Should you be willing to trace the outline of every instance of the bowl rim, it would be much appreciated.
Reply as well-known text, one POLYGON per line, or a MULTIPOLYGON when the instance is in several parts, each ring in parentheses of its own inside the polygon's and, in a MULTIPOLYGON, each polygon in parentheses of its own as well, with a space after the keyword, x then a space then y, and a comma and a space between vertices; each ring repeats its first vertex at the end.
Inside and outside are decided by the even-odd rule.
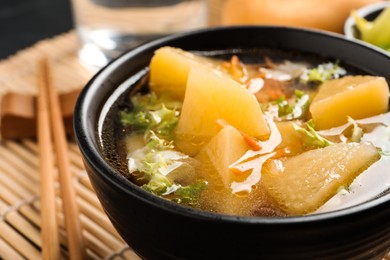
MULTIPOLYGON (((361 17, 365 17, 370 14, 381 10, 387 7, 390 7, 390 2, 388 1, 382 1, 380 2, 372 3, 364 6, 356 10, 356 13, 361 17)), ((351 15, 349 15, 344 24, 344 35, 348 38, 352 39, 361 40, 354 36, 354 32, 353 29, 356 25, 354 17, 351 15)))
MULTIPOLYGON (((124 53, 120 56, 109 63, 91 78, 81 92, 75 107, 74 120, 74 130, 77 143, 84 158, 92 167, 97 174, 112 186, 152 206, 157 207, 161 210, 168 211, 188 218, 218 222, 222 220, 227 223, 246 224, 265 224, 286 225, 294 223, 306 223, 324 221, 341 218, 358 213, 363 213, 376 208, 387 202, 390 207, 390 194, 353 206, 335 211, 304 215, 300 216, 274 217, 249 217, 214 213, 188 207, 163 199, 144 190, 126 179, 114 170, 103 158, 98 147, 95 147, 92 136, 88 136, 88 119, 90 116, 87 105, 92 103, 94 93, 107 77, 128 60, 149 49, 149 51, 154 50, 154 47, 159 46, 165 42, 171 41, 198 34, 211 33, 218 31, 257 29, 285 30, 290 31, 321 35, 343 42, 348 41, 350 44, 362 46, 389 58, 386 52, 369 44, 349 39, 339 34, 326 31, 303 28, 284 26, 242 25, 244 26, 221 26, 202 29, 170 35, 147 42, 124 53)), ((98 117, 100 116, 101 110, 100 108, 99 113, 98 117)))

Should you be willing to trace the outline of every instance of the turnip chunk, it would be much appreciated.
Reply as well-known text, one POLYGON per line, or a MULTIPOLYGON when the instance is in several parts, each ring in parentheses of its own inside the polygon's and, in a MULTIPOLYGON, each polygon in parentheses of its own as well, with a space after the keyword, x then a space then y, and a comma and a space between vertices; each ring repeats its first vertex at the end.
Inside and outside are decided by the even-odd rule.
POLYGON ((388 110, 389 98, 389 87, 386 81, 383 77, 367 76, 347 76, 342 78, 331 80, 324 83, 320 86, 319 90, 310 106, 310 111, 312 115, 313 121, 317 129, 323 130, 342 125, 348 122, 348 116, 356 120, 384 113, 388 110))
POLYGON ((250 148, 239 131, 230 125, 226 125, 215 137, 213 137, 210 141, 203 149, 207 154, 208 158, 215 168, 220 176, 220 177, 226 188, 228 188, 233 180, 233 173, 229 166, 243 155, 250 149, 250 148))
POLYGON ((167 94, 179 100, 183 100, 185 94, 187 79, 192 67, 203 67, 211 70, 217 67, 219 63, 214 60, 185 51, 181 49, 166 46, 156 50, 150 64, 150 86, 151 90, 159 94, 167 94))
POLYGON ((271 195, 285 212, 295 215, 301 215, 310 213, 316 210, 336 194, 340 187, 347 186, 361 173, 380 158, 378 151, 373 145, 365 143, 350 143, 346 144, 341 143, 321 148, 307 151, 296 156, 278 159, 271 161, 263 171, 262 176, 263 183, 271 195))
POLYGON ((175 131, 176 137, 176 144, 179 149, 185 153, 190 155, 194 155, 201 149, 202 145, 196 145, 189 147, 189 143, 197 143, 188 140, 196 139, 200 143, 205 144, 221 130, 221 126, 218 122, 222 120, 236 129, 254 137, 267 136, 269 133, 269 129, 264 118, 261 108, 254 95, 249 92, 245 87, 228 77, 217 74, 211 70, 199 67, 193 67, 190 72, 187 83, 186 91, 179 121, 175 131))
MULTIPOLYGON (((362 138, 362 142, 372 143, 376 147, 382 149, 382 155, 380 159, 369 168, 357 177, 348 188, 348 190, 342 190, 321 207, 315 213, 325 212, 344 208, 354 206, 377 197, 390 188, 390 139, 390 112, 382 115, 357 121, 361 124, 381 123, 382 125, 377 126, 372 132, 364 134, 362 138)), ((341 130, 333 132, 334 135, 343 134, 341 130)))
POLYGON ((390 189, 390 174, 387 169, 390 169, 390 156, 382 156, 380 160, 375 163, 369 168, 358 176, 348 188, 348 190, 341 190, 317 210, 312 213, 320 213, 343 209, 346 208, 351 207, 370 200, 380 195, 387 190, 390 189))

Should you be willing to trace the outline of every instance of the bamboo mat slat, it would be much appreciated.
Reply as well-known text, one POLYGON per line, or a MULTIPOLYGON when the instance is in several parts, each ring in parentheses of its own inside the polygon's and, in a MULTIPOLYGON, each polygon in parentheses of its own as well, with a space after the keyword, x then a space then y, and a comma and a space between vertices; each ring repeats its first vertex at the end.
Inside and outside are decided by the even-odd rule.
MULTIPOLYGON (((0 140, 0 259, 41 259, 41 249, 42 245, 41 234, 40 202, 39 191, 40 180, 39 169, 38 148, 36 139, 25 139, 21 140, 0 140)), ((88 71, 78 62, 77 53, 77 39, 75 33, 72 31, 51 39, 44 40, 0 62, 0 97, 9 91, 33 95, 37 95, 36 76, 35 77, 37 60, 46 54, 52 63, 53 83, 59 93, 80 89, 92 77, 92 72, 88 71)), ((86 242, 87 254, 90 259, 139 259, 136 255, 126 244, 115 230, 105 214, 87 177, 77 145, 70 139, 68 144, 73 182, 77 196, 76 201, 80 210, 79 216, 83 228, 82 234, 86 242)), ((64 226, 64 216, 62 212, 62 202, 59 195, 58 179, 56 185, 58 219, 60 227, 61 255, 62 259, 68 259, 68 255, 66 243, 66 234, 64 226)), ((58 177, 57 169, 55 169, 54 176, 58 177)))

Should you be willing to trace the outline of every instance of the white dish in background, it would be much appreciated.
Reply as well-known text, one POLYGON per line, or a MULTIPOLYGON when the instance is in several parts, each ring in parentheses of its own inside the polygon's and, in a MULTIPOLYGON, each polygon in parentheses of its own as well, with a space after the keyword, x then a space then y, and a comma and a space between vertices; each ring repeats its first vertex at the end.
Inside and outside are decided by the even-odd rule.
MULTIPOLYGON (((390 2, 388 1, 384 1, 380 2, 364 6, 364 7, 360 8, 356 11, 359 16, 364 18, 370 21, 374 20, 380 13, 380 12, 388 6, 390 6, 390 2)), ((359 39, 359 33, 356 27, 355 19, 351 14, 347 19, 344 25, 344 33, 347 38, 354 39, 359 39)))

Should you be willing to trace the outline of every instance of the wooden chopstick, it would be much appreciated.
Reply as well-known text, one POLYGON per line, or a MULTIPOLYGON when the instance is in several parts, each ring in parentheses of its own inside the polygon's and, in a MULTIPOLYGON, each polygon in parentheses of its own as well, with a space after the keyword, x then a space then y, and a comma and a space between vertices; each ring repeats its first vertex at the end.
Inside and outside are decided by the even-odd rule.
MULTIPOLYGON (((70 259, 86 259, 86 253, 84 244, 76 199, 76 195, 73 186, 69 160, 68 150, 65 131, 57 91, 52 85, 50 80, 46 80, 47 83, 45 87, 46 94, 48 99, 51 128, 53 136, 59 174, 59 180, 60 182, 63 210, 65 218, 65 222, 70 259)), ((42 69, 47 78, 50 79, 50 72, 47 59, 43 59, 42 69)))
POLYGON ((39 149, 40 175, 41 209, 42 229, 41 233, 42 243, 42 259, 60 259, 59 231, 55 199, 56 199, 55 188, 55 180, 53 174, 54 170, 53 157, 53 151, 50 127, 50 118, 47 85, 51 84, 48 75, 47 60, 40 60, 37 69, 37 80, 39 93, 38 98, 38 121, 37 128, 39 149))
MULTIPOLYGON (((43 224, 39 218, 38 212, 41 212, 41 201, 33 199, 39 188, 39 178, 34 179, 37 181, 29 181, 32 191, 27 190, 20 181, 24 180, 28 180, 27 172, 37 173, 39 150, 38 145, 30 139, 26 139, 21 142, 7 141, 3 143, 8 150, 0 148, 0 171, 4 177, 9 178, 12 183, 5 182, 6 178, 0 178, 0 207, 0 212, 7 212, 3 217, 5 222, 18 232, 26 240, 30 240, 31 246, 28 247, 22 246, 15 240, 10 240, 6 237, 6 242, 25 258, 29 258, 33 255, 35 246, 40 248, 42 243, 34 240, 35 233, 40 237, 39 229, 43 224), (38 228, 35 232, 30 229, 25 227, 25 223, 18 223, 15 218, 15 214, 19 214, 27 222, 38 228), (23 162, 30 162, 27 168, 22 170, 17 167, 23 162), (22 176, 23 178, 12 179, 16 176, 22 176), (10 153, 7 157, 5 152, 10 153), (2 164, 8 162, 12 164, 2 164), (1 201, 5 201, 3 206, 1 201)), ((129 257, 120 249, 127 247, 123 241, 113 228, 97 200, 96 196, 92 198, 89 196, 95 194, 90 185, 89 180, 85 173, 83 165, 80 165, 78 161, 71 161, 73 168, 71 172, 79 178, 75 186, 77 194, 77 201, 80 213, 80 218, 83 228, 83 234, 87 250, 87 257, 97 259, 140 259, 135 257, 129 257), (101 243, 105 245, 105 249, 100 248, 101 243), (95 239, 91 240, 93 236, 99 241, 97 244, 95 239)), ((75 155, 80 155, 76 145, 72 143, 68 143, 69 147, 70 158, 74 158, 75 155)), ((62 213, 57 214, 59 226, 65 228, 64 217, 62 213)), ((0 243, 0 256, 6 259, 18 259, 14 257, 7 257, 7 254, 3 254, 3 249, 0 243)), ((63 236, 65 232, 60 232, 60 239, 61 243, 66 244, 66 236, 63 236)), ((61 202, 57 197, 56 204, 58 209, 63 207, 61 202)), ((8 233, 4 233, 0 230, 0 242, 2 241, 2 236, 8 236, 8 233)), ((61 251, 62 256, 61 259, 68 259, 67 253, 61 251)), ((40 253, 38 259, 42 258, 42 253, 35 250, 35 254, 40 253)), ((56 195, 59 196, 59 187, 56 195)))

